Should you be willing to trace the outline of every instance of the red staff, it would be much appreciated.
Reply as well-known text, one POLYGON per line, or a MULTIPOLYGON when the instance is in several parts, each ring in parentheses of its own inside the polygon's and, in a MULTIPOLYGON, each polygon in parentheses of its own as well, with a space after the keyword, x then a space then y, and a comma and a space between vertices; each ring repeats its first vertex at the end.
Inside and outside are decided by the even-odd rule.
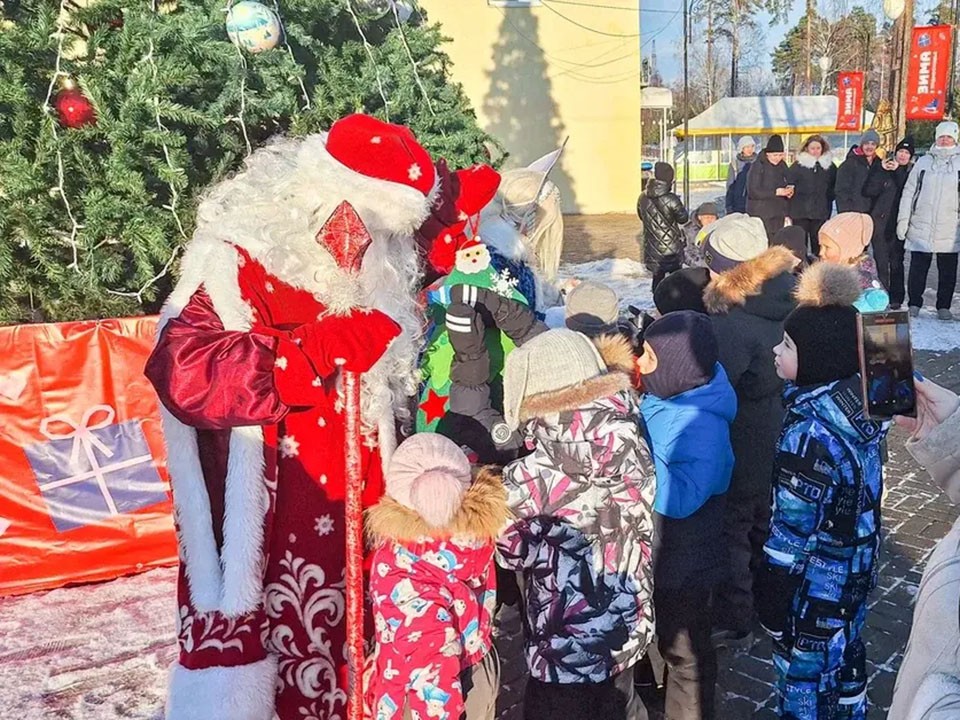
MULTIPOLYGON (((364 559, 362 501, 363 480, 361 470, 361 376, 349 371, 342 371, 345 420, 345 512, 346 534, 346 607, 348 666, 348 720, 363 720, 363 695, 362 678, 364 658, 363 579, 363 563, 364 559)), ((318 240, 331 254, 340 268, 349 273, 358 273, 361 267, 363 255, 373 240, 353 207, 346 200, 337 207, 318 234, 318 240)))

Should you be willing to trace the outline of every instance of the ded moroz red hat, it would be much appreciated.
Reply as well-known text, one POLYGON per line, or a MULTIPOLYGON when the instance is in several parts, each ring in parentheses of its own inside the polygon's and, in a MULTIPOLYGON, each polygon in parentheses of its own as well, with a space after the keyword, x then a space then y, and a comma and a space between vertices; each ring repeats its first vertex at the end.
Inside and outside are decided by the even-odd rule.
POLYGON ((327 150, 334 159, 354 171, 366 176, 408 186, 417 190, 426 197, 433 193, 436 181, 436 172, 430 156, 408 128, 387 123, 369 115, 355 114, 346 117, 333 124, 329 132, 326 143, 327 150))

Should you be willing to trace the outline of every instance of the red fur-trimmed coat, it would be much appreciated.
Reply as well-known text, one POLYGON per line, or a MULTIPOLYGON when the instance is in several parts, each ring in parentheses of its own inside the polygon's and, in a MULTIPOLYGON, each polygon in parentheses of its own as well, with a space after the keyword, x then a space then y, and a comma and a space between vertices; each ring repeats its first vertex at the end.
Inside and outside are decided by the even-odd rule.
MULTIPOLYGON (((173 673, 167 716, 174 720, 196 717, 191 705, 225 713, 205 718, 270 720, 274 709, 281 720, 331 718, 343 714, 346 701, 344 551, 344 414, 332 376, 320 377, 290 331, 317 318, 325 308, 310 294, 272 276, 244 250, 226 245, 219 249, 224 273, 236 271, 236 290, 250 314, 250 330, 228 329, 214 299, 224 302, 223 291, 200 285, 177 316, 167 320, 146 370, 162 401, 181 548, 181 576, 178 590, 180 655, 173 673)), ((373 504, 383 492, 379 450, 370 442, 362 452, 365 504, 373 504)))

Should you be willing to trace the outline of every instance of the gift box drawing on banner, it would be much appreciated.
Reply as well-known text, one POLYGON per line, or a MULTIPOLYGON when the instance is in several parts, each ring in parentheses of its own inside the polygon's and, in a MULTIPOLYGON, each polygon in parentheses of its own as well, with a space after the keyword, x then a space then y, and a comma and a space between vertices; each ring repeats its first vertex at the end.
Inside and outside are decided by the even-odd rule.
POLYGON ((87 410, 78 423, 66 415, 54 415, 42 420, 40 431, 49 440, 25 446, 24 450, 53 523, 59 532, 98 523, 104 519, 155 505, 168 499, 166 488, 159 475, 145 437, 138 421, 130 421, 114 424, 115 410, 107 405, 96 405, 87 410))

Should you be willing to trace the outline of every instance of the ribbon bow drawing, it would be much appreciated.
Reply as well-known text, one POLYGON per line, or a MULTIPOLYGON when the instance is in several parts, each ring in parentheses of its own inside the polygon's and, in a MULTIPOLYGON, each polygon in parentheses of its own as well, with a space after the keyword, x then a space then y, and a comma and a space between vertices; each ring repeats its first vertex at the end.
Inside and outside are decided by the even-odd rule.
POLYGON ((97 467, 97 462, 93 452, 94 446, 107 458, 113 457, 113 452, 97 438, 93 431, 105 428, 112 424, 116 415, 115 410, 107 405, 94 405, 84 412, 79 423, 75 423, 71 417, 61 414, 49 416, 41 421, 40 432, 50 440, 60 440, 73 439, 73 444, 70 457, 71 468, 77 469, 81 450, 83 450, 92 467, 97 467), (61 423, 70 427, 70 431, 61 433, 55 432, 49 427, 55 423, 61 423), (96 423, 91 422, 94 416, 99 413, 104 413, 105 417, 96 423))

